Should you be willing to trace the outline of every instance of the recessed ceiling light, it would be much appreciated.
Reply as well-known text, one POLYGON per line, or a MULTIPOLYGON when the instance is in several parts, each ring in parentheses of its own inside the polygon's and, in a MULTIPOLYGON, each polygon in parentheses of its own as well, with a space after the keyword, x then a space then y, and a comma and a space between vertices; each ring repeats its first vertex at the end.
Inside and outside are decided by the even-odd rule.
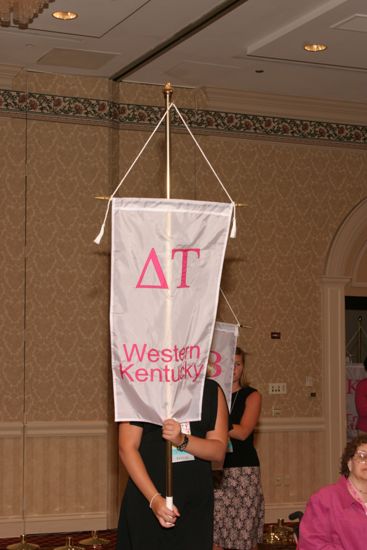
POLYGON ((76 19, 78 16, 78 14, 74 12, 56 11, 52 13, 52 16, 57 19, 66 21, 76 19))
POLYGON ((324 51, 327 49, 327 45, 326 44, 318 43, 306 43, 308 44, 304 44, 303 49, 309 52, 319 52, 324 51))

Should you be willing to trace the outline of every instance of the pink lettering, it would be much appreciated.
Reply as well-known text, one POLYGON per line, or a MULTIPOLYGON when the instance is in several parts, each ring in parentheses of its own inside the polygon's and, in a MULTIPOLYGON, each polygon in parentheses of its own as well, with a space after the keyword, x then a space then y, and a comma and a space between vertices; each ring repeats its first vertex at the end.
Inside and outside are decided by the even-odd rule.
POLYGON ((153 348, 151 348, 148 352, 147 356, 149 361, 152 362, 156 362, 159 360, 160 356, 159 352, 157 349, 153 348))
POLYGON ((145 360, 154 363, 160 360, 165 363, 169 363, 173 361, 179 362, 188 359, 200 359, 200 345, 192 345, 180 348, 176 344, 171 348, 158 349, 156 348, 149 348, 146 343, 140 345, 136 343, 130 344, 123 343, 121 356, 128 362, 135 361, 142 362, 145 360))
POLYGON ((182 253, 182 257, 181 280, 181 284, 176 288, 189 288, 189 285, 187 283, 187 272, 188 256, 189 252, 195 252, 198 258, 200 258, 200 249, 198 248, 188 248, 186 249, 172 249, 172 258, 173 260, 176 253, 177 252, 178 252, 182 253))
POLYGON ((358 384, 359 380, 357 380, 347 379, 347 392, 345 393, 350 394, 355 393, 356 388, 358 384))
POLYGON ((124 375, 131 381, 133 381, 133 378, 130 373, 126 372, 134 365, 132 364, 128 365, 127 367, 123 368, 121 362, 119 366, 120 372, 120 373, 122 380, 124 379, 124 375))
POLYGON ((148 373, 146 369, 144 368, 138 368, 135 373, 135 377, 138 382, 146 382, 148 378, 148 373))
POLYGON ((213 350, 211 350, 209 356, 210 373, 210 377, 213 378, 218 376, 221 374, 222 370, 220 363, 221 359, 221 355, 217 352, 213 350), (214 356, 214 360, 212 360, 212 356, 214 356))
POLYGON ((136 288, 157 288, 168 289, 168 285, 161 266, 157 255, 154 248, 152 248, 149 254, 144 266, 141 274, 138 281, 136 288), (141 284, 148 268, 149 262, 152 262, 155 271, 160 283, 159 285, 151 285, 141 284))
POLYGON ((161 353, 162 359, 164 362, 168 362, 172 361, 173 357, 172 354, 172 350, 165 348, 166 349, 162 349, 161 353))
POLYGON ((125 379, 130 382, 136 382, 141 383, 158 381, 156 382, 177 382, 183 379, 190 379, 195 383, 203 372, 204 364, 198 365, 194 363, 190 364, 185 362, 176 369, 171 368, 167 365, 161 368, 155 368, 147 369, 143 367, 140 367, 133 372, 129 372, 133 366, 133 362, 125 367, 120 363, 119 367, 121 379, 124 381, 125 379))
POLYGON ((130 352, 128 350, 126 344, 123 344, 123 347, 125 355, 127 361, 131 361, 135 353, 136 353, 138 360, 141 362, 144 358, 147 345, 145 343, 139 352, 139 348, 137 344, 133 344, 131 347, 130 352))
POLYGON ((157 368, 154 368, 150 370, 150 380, 153 381, 154 381, 154 374, 157 373, 158 375, 159 382, 162 382, 162 373, 161 369, 157 368))

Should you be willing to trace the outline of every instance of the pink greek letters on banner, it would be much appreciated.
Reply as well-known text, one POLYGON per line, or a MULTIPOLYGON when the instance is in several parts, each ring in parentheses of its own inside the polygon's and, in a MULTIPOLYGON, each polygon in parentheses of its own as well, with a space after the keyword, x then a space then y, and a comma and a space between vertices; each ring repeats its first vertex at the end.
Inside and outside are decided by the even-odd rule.
POLYGON ((231 404, 232 384, 234 361, 234 357, 237 344, 238 334, 238 325, 218 322, 215 325, 207 371, 207 376, 217 381, 222 388, 229 408, 231 404))
MULTIPOLYGON (((141 274, 137 283, 136 288, 155 288, 168 289, 167 281, 164 275, 162 267, 157 256, 156 252, 154 248, 152 248, 147 259, 145 263, 141 274), (160 283, 159 285, 145 285, 141 283, 145 275, 148 268, 150 262, 151 262, 160 283)), ((190 288, 187 284, 187 267, 188 261, 187 257, 189 252, 195 252, 200 259, 200 249, 173 249, 172 252, 172 260, 177 252, 182 253, 182 261, 181 280, 181 284, 176 288, 190 288)))
POLYGON ((157 199, 112 199, 111 301, 110 312, 112 367, 116 421, 141 420, 159 424, 170 415, 181 421, 192 421, 200 419, 202 393, 213 333, 218 300, 220 280, 233 206, 229 204, 157 199))

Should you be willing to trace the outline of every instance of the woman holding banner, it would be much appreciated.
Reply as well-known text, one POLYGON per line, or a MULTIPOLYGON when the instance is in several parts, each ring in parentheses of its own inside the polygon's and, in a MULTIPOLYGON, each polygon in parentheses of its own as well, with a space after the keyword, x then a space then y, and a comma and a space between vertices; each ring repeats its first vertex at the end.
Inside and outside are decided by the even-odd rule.
POLYGON ((213 550, 231 549, 242 550, 252 550, 257 548, 257 543, 262 541, 264 521, 264 502, 260 477, 259 459, 253 442, 254 438, 254 430, 259 418, 261 410, 261 394, 247 384, 245 376, 245 352, 237 346, 236 351, 233 375, 231 408, 229 421, 231 428, 229 432, 229 439, 222 478, 215 490, 214 529, 214 543, 213 550))
POLYGON ((173 419, 166 420, 162 427, 144 422, 121 422, 119 429, 119 443, 120 457, 130 476, 122 504, 118 529, 117 550, 197 550, 212 550, 213 508, 213 492, 211 472, 211 461, 223 460, 227 442, 228 414, 225 398, 219 386, 211 380, 205 380, 201 420, 181 425, 173 419), (165 440, 171 441, 173 448, 173 487, 174 505, 173 510, 168 509, 164 496, 165 486, 165 440))

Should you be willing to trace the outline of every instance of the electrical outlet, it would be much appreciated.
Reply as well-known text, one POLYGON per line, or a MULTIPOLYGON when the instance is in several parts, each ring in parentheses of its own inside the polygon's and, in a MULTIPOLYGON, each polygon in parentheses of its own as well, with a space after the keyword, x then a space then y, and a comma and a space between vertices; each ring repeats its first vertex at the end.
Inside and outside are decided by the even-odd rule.
POLYGON ((269 394, 286 394, 287 392, 287 384, 285 383, 269 383, 269 394))
POLYGON ((274 479, 275 483, 275 487, 279 487, 282 486, 282 476, 280 475, 275 475, 274 479))

